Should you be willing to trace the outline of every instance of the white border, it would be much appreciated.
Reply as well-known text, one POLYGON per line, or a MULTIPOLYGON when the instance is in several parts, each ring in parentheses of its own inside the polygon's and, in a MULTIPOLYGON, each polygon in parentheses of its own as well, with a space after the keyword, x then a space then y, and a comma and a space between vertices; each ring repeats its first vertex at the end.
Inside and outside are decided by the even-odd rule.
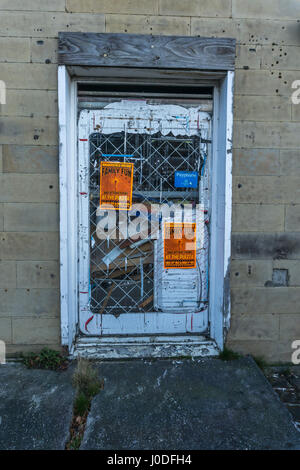
POLYGON ((76 334, 78 310, 77 265, 77 166, 76 151, 77 153, 76 122, 76 109, 77 89, 76 82, 72 81, 65 66, 58 66, 58 100, 59 122, 59 175, 60 197, 60 297, 61 319, 61 339, 62 345, 67 346, 70 353, 72 353, 76 334))
MULTIPOLYGON (((232 164, 233 91, 234 72, 229 71, 218 87, 214 86, 213 146, 211 168, 211 224, 210 259, 210 336, 216 343, 219 349, 223 350, 225 329, 229 327, 230 307, 229 274, 230 262, 231 228, 232 182, 231 170, 232 164)), ((59 136, 60 221, 60 278, 61 300, 61 328, 62 344, 68 346, 69 352, 73 352, 77 329, 78 317, 78 287, 77 272, 78 244, 77 235, 78 191, 76 187, 77 173, 76 86, 76 81, 70 78, 66 66, 58 66, 59 136)), ((113 338, 117 344, 119 338, 113 338)))
POLYGON ((211 221, 210 228, 211 232, 210 247, 210 268, 209 299, 210 335, 216 342, 221 351, 224 347, 225 331, 229 326, 230 308, 230 294, 229 281, 231 246, 231 224, 232 202, 232 148, 233 114, 233 94, 234 72, 229 71, 226 76, 221 82, 220 87, 214 89, 213 140, 211 178, 211 221))

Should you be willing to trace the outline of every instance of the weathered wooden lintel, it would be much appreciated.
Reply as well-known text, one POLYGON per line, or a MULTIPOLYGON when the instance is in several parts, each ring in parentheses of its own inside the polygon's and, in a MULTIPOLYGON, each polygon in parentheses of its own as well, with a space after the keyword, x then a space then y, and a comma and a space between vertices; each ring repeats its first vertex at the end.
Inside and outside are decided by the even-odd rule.
POLYGON ((83 33, 59 32, 58 64, 65 65, 83 66, 132 67, 166 69, 216 70, 234 70, 235 58, 235 39, 229 38, 207 38, 195 36, 161 36, 113 33, 83 33))

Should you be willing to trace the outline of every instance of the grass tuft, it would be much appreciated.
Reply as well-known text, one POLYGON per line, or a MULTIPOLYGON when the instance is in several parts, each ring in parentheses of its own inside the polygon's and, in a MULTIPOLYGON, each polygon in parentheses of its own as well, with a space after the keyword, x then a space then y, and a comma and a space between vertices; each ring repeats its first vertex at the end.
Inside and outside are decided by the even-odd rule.
POLYGON ((240 354, 225 347, 224 347, 223 351, 221 351, 219 355, 219 359, 226 361, 236 360, 240 358, 241 356, 240 354))
POLYGON ((264 370, 268 365, 262 356, 252 356, 258 367, 259 367, 263 372, 264 370))
POLYGON ((29 353, 23 356, 23 364, 28 368, 44 369, 53 370, 65 369, 68 367, 69 363, 66 357, 59 352, 48 348, 44 348, 38 353, 29 353))
POLYGON ((80 393, 84 394, 87 398, 91 398, 99 393, 99 392, 103 387, 103 381, 100 381, 98 377, 98 373, 96 369, 92 366, 91 362, 83 358, 79 358, 76 371, 74 372, 73 379, 73 384, 76 389, 80 393))
POLYGON ((79 392, 81 393, 78 393, 75 399, 74 408, 74 413, 76 416, 80 416, 83 417, 89 410, 90 404, 90 400, 83 392, 79 392))

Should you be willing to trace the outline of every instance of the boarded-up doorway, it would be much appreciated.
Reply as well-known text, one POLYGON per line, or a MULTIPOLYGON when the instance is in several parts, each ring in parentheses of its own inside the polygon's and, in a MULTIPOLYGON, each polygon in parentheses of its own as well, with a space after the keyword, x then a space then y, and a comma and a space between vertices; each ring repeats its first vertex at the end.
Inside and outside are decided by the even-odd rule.
POLYGON ((93 109, 82 108, 79 115, 78 177, 80 199, 79 215, 79 321, 81 334, 94 336, 117 335, 186 334, 207 332, 208 324, 210 187, 209 180, 211 145, 211 102, 194 99, 149 98, 145 99, 102 98, 93 109), (196 239, 185 240, 184 232, 191 229, 196 239), (120 196, 126 199, 125 205, 117 206, 114 200, 120 196), (166 238, 166 227, 173 232, 166 238), (166 240, 173 236, 173 245, 166 240), (177 234, 178 228, 183 232, 181 236, 177 234))

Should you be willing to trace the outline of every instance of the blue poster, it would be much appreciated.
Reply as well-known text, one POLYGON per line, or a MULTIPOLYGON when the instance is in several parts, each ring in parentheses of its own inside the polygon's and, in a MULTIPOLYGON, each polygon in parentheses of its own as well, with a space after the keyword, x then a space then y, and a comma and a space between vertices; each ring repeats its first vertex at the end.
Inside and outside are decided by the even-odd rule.
POLYGON ((198 173, 194 171, 193 172, 185 171, 176 171, 175 174, 175 179, 174 186, 178 188, 197 188, 198 182, 198 173))

